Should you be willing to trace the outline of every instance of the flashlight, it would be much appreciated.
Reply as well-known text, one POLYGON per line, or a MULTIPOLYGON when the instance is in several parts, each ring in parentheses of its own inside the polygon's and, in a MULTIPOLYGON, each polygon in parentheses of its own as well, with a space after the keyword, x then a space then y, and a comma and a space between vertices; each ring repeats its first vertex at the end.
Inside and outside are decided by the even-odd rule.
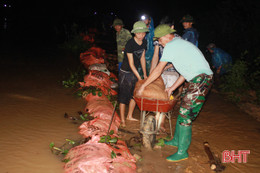
POLYGON ((146 16, 144 15, 142 15, 141 18, 141 20, 146 20, 146 16))

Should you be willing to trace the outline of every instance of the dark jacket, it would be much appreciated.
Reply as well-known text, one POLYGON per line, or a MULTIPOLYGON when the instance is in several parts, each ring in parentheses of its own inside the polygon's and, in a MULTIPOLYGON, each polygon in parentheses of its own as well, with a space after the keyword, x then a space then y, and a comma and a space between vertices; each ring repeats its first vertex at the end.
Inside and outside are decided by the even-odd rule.
POLYGON ((188 41, 192 43, 196 46, 198 47, 198 41, 199 35, 198 31, 194 28, 187 28, 189 29, 184 30, 184 34, 182 36, 183 39, 188 41))

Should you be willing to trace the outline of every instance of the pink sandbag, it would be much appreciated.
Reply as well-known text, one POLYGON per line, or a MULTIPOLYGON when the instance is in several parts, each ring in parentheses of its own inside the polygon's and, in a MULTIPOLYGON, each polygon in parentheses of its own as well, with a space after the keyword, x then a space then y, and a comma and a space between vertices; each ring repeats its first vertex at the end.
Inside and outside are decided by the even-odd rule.
POLYGON ((95 64, 100 64, 104 63, 104 59, 102 58, 98 58, 96 57, 91 53, 87 51, 88 52, 81 53, 80 56, 80 60, 82 64, 83 64, 86 69, 88 69, 89 66, 95 64))
POLYGON ((94 70, 90 70, 88 74, 84 76, 84 82, 79 82, 80 86, 83 87, 94 86, 100 89, 103 93, 103 94, 108 95, 116 95, 117 93, 116 91, 111 88, 111 86, 113 83, 110 79, 110 77, 105 73, 100 71, 94 70))
POLYGON ((90 79, 90 81, 92 80, 97 81, 95 82, 101 84, 101 86, 105 86, 110 87, 111 83, 112 85, 113 83, 110 79, 109 75, 106 74, 106 73, 96 70, 90 70, 88 74, 84 76, 84 82, 87 83, 90 79))
POLYGON ((102 143, 86 143, 72 148, 66 156, 65 159, 69 159, 69 162, 66 163, 64 167, 66 173, 94 173, 98 172, 103 173, 107 173, 112 172, 109 170, 113 169, 111 164, 112 160, 111 155, 112 149, 107 146, 109 145, 102 143))
POLYGON ((94 56, 100 58, 102 57, 103 58, 107 57, 105 50, 99 47, 90 47, 92 48, 88 49, 88 53, 89 52, 93 53, 94 56))
MULTIPOLYGON (((99 99, 101 100, 96 100, 90 101, 88 102, 85 108, 85 111, 91 114, 91 116, 95 117, 96 118, 109 120, 110 121, 112 117, 114 109, 112 103, 99 99)), ((118 126, 119 126, 121 121, 117 113, 115 112, 114 118, 113 121, 117 127, 118 126)))
POLYGON ((107 100, 103 99, 98 99, 96 100, 91 100, 86 104, 85 111, 91 113, 98 111, 106 112, 111 114, 112 115, 114 108, 111 102, 107 100))
POLYGON ((135 173, 136 171, 136 163, 135 165, 136 160, 134 156, 132 156, 132 155, 127 147, 126 143, 124 141, 120 140, 118 140, 114 147, 109 145, 116 154, 116 156, 113 160, 112 164, 113 166, 113 171, 111 172, 120 173, 135 173))
POLYGON ((89 80, 85 82, 79 82, 80 86, 83 87, 87 87, 92 86, 96 87, 96 88, 101 90, 101 92, 105 95, 117 95, 117 92, 114 90, 109 86, 101 86, 101 84, 96 82, 95 80, 89 80))
MULTIPOLYGON (((126 147, 126 144, 122 141, 118 140, 117 144, 113 145, 113 146, 102 143, 98 143, 100 136, 92 136, 91 140, 86 143, 76 147, 72 148, 66 156, 65 159, 70 160, 65 165, 65 172, 68 173, 92 173, 96 172, 105 173, 132 173, 136 172, 135 159, 131 160, 127 157, 125 158, 122 151, 119 152, 120 149, 115 150, 115 148, 120 148, 122 146, 126 147), (111 154, 112 150, 116 153, 116 157, 112 159, 111 154)), ((129 152, 130 156, 132 154, 129 152)))
POLYGON ((111 162, 113 169, 111 172, 118 173, 136 173, 136 166, 134 162, 130 162, 124 158, 119 156, 118 155, 115 159, 114 157, 112 164, 111 162))
MULTIPOLYGON (((99 111, 96 112, 92 114, 91 115, 96 118, 102 119, 111 120, 112 116, 113 115, 105 112, 99 111)), ((115 125, 119 127, 120 125, 121 120, 120 119, 117 113, 115 112, 114 118, 113 121, 115 124, 115 125)))
MULTIPOLYGON (((130 151, 127 146, 125 142, 121 140, 118 139, 117 144, 116 142, 116 147, 110 146, 112 149, 117 155, 117 156, 121 156, 118 158, 122 157, 127 160, 131 162, 136 162, 136 160, 134 156, 130 153, 130 151)), ((117 160, 118 162, 121 160, 117 160)))
MULTIPOLYGON (((109 127, 110 121, 110 120, 96 118, 92 120, 82 123, 79 127, 80 131, 78 132, 85 137, 85 138, 90 137, 97 134, 101 136, 104 135, 106 135, 109 127)), ((118 132, 118 127, 115 122, 112 122, 110 129, 111 130, 113 130, 116 135, 118 132)))
POLYGON ((111 108, 109 109, 113 110, 113 106, 111 102, 107 99, 103 99, 101 98, 99 99, 93 100, 89 100, 89 102, 87 102, 85 109, 87 111, 91 113, 97 110, 99 110, 100 107, 101 109, 103 105, 106 108, 111 108))
POLYGON ((103 94, 101 95, 103 96, 98 96, 98 92, 96 92, 96 95, 94 95, 91 93, 88 94, 85 98, 86 101, 88 102, 98 100, 102 100, 110 102, 107 97, 103 94))
POLYGON ((93 47, 89 49, 85 52, 80 54, 80 60, 83 65, 87 70, 89 66, 95 64, 103 64, 104 62, 104 58, 106 57, 105 50, 101 49, 103 48, 95 47, 93 47))
POLYGON ((110 72, 110 78, 114 78, 115 81, 118 81, 118 78, 114 73, 110 72))

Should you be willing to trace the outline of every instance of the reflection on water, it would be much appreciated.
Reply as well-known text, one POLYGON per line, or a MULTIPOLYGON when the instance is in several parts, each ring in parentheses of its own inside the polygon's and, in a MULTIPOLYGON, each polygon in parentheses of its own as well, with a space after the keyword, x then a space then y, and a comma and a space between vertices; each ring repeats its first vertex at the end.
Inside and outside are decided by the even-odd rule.
MULTIPOLYGON (((58 83, 59 78, 49 78, 49 82, 42 77, 40 82, 36 77, 38 76, 31 73, 23 74, 21 68, 19 76, 15 73, 10 76, 10 73, 0 79, 0 93, 1 97, 0 102, 0 113, 1 117, 0 124, 0 137, 1 141, 0 148, 0 157, 5 160, 0 162, 0 172, 3 173, 9 172, 10 173, 56 173, 63 172, 63 163, 56 157, 58 156, 52 154, 49 148, 49 144, 54 141, 57 146, 61 146, 65 142, 65 138, 76 140, 80 138, 78 134, 78 126, 74 124, 69 120, 64 118, 64 112, 76 115, 78 110, 80 110, 84 104, 82 99, 73 98, 72 92, 68 93, 68 90, 62 88, 58 83), (19 81, 21 76, 23 82, 19 81), (31 85, 33 81, 35 85, 31 85)), ((46 76, 51 74, 42 74, 46 76)))

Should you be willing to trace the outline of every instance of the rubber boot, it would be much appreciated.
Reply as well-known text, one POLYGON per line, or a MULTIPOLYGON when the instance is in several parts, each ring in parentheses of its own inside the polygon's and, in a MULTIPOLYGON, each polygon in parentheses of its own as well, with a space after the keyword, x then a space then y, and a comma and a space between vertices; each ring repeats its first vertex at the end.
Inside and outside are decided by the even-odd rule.
POLYGON ((169 141, 166 141, 164 142, 166 146, 167 145, 178 147, 179 139, 179 127, 180 125, 178 121, 179 118, 177 118, 175 130, 173 139, 169 141))
POLYGON ((179 128, 179 140, 178 151, 174 154, 168 157, 167 156, 167 161, 177 162, 183 160, 187 159, 188 157, 188 153, 187 151, 189 147, 191 142, 192 130, 192 126, 184 126, 180 125, 179 128))

